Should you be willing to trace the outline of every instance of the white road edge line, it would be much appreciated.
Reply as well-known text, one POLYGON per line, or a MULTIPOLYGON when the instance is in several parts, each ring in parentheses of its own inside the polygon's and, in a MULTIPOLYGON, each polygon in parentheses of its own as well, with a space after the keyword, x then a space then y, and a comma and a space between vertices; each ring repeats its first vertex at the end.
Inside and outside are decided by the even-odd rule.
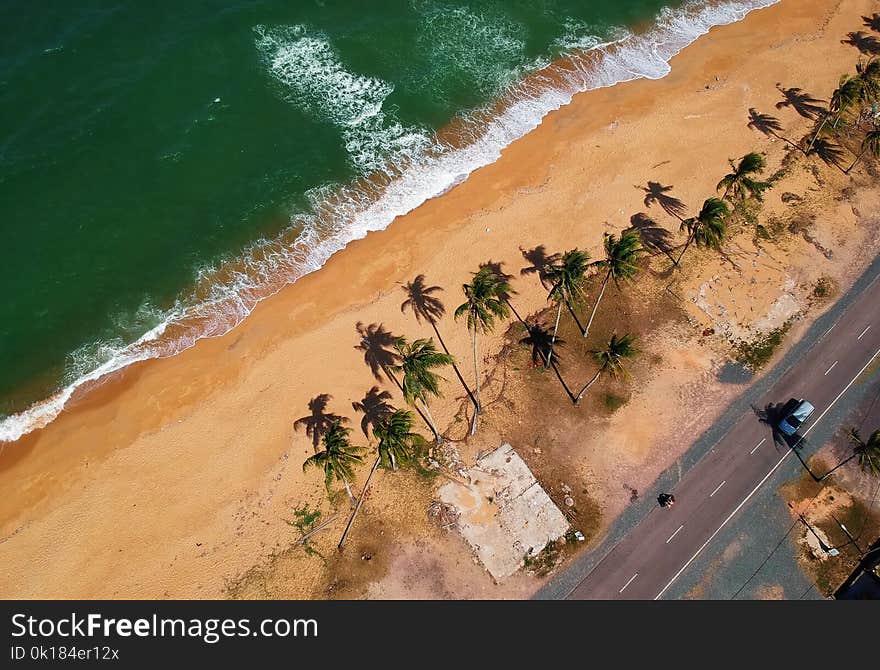
POLYGON ((726 480, 723 480, 713 491, 709 496, 710 498, 714 496, 724 485, 726 482, 726 480))
POLYGON ((833 364, 828 368, 824 374, 824 376, 827 376, 833 368, 837 365, 838 361, 836 359, 833 364))
POLYGON ((763 438, 750 452, 750 454, 754 454, 754 453, 766 440, 766 438, 763 438))
POLYGON ((684 524, 680 525, 678 529, 667 539, 666 544, 669 544, 674 537, 675 537, 681 529, 682 531, 683 525, 684 524))
MULTIPOLYGON (((792 447, 784 453, 782 457, 755 487, 739 504, 706 541, 653 599, 658 601, 662 596, 676 580, 698 556, 731 519, 760 488, 764 484, 791 453, 794 448, 792 447)), ((813 429, 842 396, 871 364, 880 353, 879 348, 869 359, 866 363, 814 422, 809 427, 804 433, 803 438, 813 429)))
POLYGON ((637 573, 635 573, 619 591, 619 594, 623 592, 632 582, 638 575, 638 571, 637 573))
POLYGON ((870 323, 860 334, 857 338, 857 340, 860 340, 867 332, 871 327, 870 323))

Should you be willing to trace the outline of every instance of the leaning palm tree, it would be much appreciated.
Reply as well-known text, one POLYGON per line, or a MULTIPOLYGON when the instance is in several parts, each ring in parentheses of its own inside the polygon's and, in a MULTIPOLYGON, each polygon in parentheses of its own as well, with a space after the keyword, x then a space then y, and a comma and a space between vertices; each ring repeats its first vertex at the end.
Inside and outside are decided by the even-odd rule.
POLYGON ((624 335, 618 338, 614 333, 604 349, 590 351, 593 357, 599 367, 593 377, 587 382, 574 399, 574 405, 577 406, 585 393, 599 378, 604 372, 615 379, 622 374, 628 374, 623 364, 624 360, 634 357, 638 352, 634 344, 635 338, 629 335, 624 335))
POLYGON ((725 232, 725 219, 731 213, 725 201, 715 198, 709 198, 704 203, 698 216, 689 218, 682 223, 681 229, 688 231, 688 239, 675 265, 679 265, 683 256, 691 244, 696 242, 697 246, 719 250, 723 241, 725 232))
POLYGON ((563 304, 567 307, 582 333, 583 329, 574 311, 574 305, 578 305, 583 301, 586 276, 589 266, 589 254, 576 248, 564 253, 560 259, 546 270, 546 276, 551 285, 548 298, 557 304, 556 320, 546 358, 547 366, 552 361, 553 347, 556 340, 563 304))
POLYGON ((304 472, 310 467, 323 469, 325 477, 325 485, 329 494, 330 487, 334 480, 341 481, 345 488, 353 505, 357 502, 352 493, 349 482, 354 477, 353 464, 363 462, 362 454, 363 448, 351 445, 348 436, 352 429, 341 426, 339 422, 334 422, 322 437, 323 450, 309 457, 303 464, 304 472))
POLYGON ((867 152, 869 152, 876 157, 880 157, 880 130, 874 130, 867 133, 861 145, 861 148, 854 161, 844 172, 848 175, 851 171, 867 152))
POLYGON ((478 414, 482 409, 480 391, 477 340, 479 331, 486 333, 493 331, 497 319, 507 318, 511 312, 506 298, 512 292, 509 284, 490 266, 484 265, 474 274, 470 283, 461 285, 466 299, 454 312, 455 319, 465 315, 468 329, 472 334, 476 397, 478 414))
POLYGON ((605 275, 601 284, 600 292, 597 298, 589 319, 583 332, 583 337, 587 337, 608 283, 611 278, 619 288, 620 280, 629 279, 635 276, 639 270, 637 262, 640 256, 644 252, 638 233, 632 230, 626 230, 621 233, 619 238, 612 234, 605 233, 604 238, 605 259, 595 261, 590 265, 600 271, 605 270, 605 275))
POLYGON ((862 100, 864 88, 864 83, 860 76, 850 76, 845 74, 840 77, 838 86, 831 95, 828 108, 812 139, 808 148, 808 152, 812 149, 815 143, 827 125, 831 120, 831 126, 836 129, 843 115, 850 110, 862 100))
POLYGON ((771 136, 782 141, 801 152, 805 153, 803 148, 793 141, 782 135, 783 128, 781 122, 775 117, 771 115, 758 112, 755 108, 749 108, 749 121, 747 125, 749 128, 760 132, 766 136, 771 136))
POLYGON ((729 161, 732 171, 723 177, 717 185, 716 190, 724 189, 722 200, 726 199, 731 195, 741 200, 745 200, 749 195, 759 201, 763 199, 763 192, 772 185, 768 182, 758 180, 754 176, 764 171, 766 164, 764 156, 759 153, 751 152, 743 156, 737 164, 731 158, 729 161))
MULTIPOLYGON (((403 288, 407 298, 401 305, 401 313, 409 309, 421 325, 423 320, 431 326, 441 346, 446 354, 451 356, 451 353, 445 343, 438 329, 437 322, 445 313, 445 307, 442 301, 433 294, 443 290, 441 286, 426 286, 425 281, 425 274, 419 274, 412 282, 408 282, 403 288)), ((453 358, 452 366, 462 386, 476 409, 477 401, 453 358)))
POLYGON ((331 394, 320 394, 310 400, 308 404, 309 414, 294 421, 293 426, 297 432, 301 427, 305 429, 306 435, 312 439, 313 449, 317 453, 321 438, 333 423, 343 423, 349 420, 345 417, 326 411, 327 405, 332 398, 331 394))
POLYGON ((854 445, 854 455, 857 456, 860 468, 865 472, 880 478, 880 430, 874 431, 865 442, 856 429, 850 430, 850 438, 854 445))
POLYGON ((394 371, 402 375, 402 388, 404 397, 409 404, 415 406, 417 402, 421 404, 421 408, 427 418, 428 425, 438 443, 441 438, 428 406, 428 396, 441 397, 440 383, 443 379, 433 370, 452 364, 453 358, 448 354, 437 351, 432 339, 417 339, 411 343, 401 336, 394 345, 400 360, 400 365, 394 366, 394 371))
POLYGON ((374 434, 378 441, 378 454, 347 524, 338 546, 339 551, 343 550, 344 544, 364 501, 373 476, 380 464, 397 472, 399 463, 404 463, 411 459, 415 450, 424 440, 421 435, 412 431, 413 414, 405 410, 397 410, 382 419, 374 425, 374 434))
POLYGON ((865 62, 859 61, 856 66, 857 72, 857 76, 860 80, 862 84, 861 96, 862 102, 867 103, 875 101, 880 95, 880 59, 873 57, 865 62))

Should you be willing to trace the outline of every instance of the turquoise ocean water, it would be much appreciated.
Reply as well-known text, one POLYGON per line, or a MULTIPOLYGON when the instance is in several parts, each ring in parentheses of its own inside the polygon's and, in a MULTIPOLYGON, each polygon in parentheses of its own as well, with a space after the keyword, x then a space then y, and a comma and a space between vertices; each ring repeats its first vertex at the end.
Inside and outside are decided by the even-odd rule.
POLYGON ((257 301, 320 266, 335 251, 465 178, 469 172, 496 159, 501 149, 536 126, 547 112, 567 103, 574 93, 634 78, 665 76, 669 58, 715 25, 729 23, 774 0, 420 0, 376 2, 244 0, 8 2, 0 4, 0 287, 0 440, 13 440, 54 418, 77 386, 141 358, 171 355, 205 336, 222 334, 243 320, 257 301), (455 121, 456 135, 435 134, 455 121))

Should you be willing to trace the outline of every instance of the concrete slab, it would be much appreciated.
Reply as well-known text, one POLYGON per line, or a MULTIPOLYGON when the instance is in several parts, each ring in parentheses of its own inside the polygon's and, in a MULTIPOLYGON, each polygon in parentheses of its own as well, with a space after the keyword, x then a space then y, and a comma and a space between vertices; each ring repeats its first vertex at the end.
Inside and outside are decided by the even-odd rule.
POLYGON ((563 536, 569 528, 568 521, 536 480, 526 464, 508 443, 480 458, 475 466, 466 470, 471 483, 449 482, 439 489, 439 496, 442 501, 455 507, 459 513, 457 528, 495 580, 499 582, 519 569, 525 556, 534 556, 543 550, 547 544, 563 536))

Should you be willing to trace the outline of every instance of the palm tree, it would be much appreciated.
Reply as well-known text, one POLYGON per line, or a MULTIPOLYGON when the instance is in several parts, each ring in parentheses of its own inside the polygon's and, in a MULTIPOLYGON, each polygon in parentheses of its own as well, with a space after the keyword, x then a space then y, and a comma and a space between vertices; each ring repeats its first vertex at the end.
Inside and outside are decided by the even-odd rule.
POLYGON ((584 288, 590 258, 588 253, 575 248, 564 253, 558 262, 547 269, 546 276, 551 285, 548 298, 557 304, 557 313, 551 341, 547 352, 546 361, 548 366, 552 360, 553 346, 556 340, 563 304, 568 308, 578 326, 579 330, 583 332, 581 325, 575 314, 573 306, 582 302, 584 295, 584 288))
MULTIPOLYGON (((358 322, 355 327, 361 339, 354 348, 363 352, 365 361, 377 381, 382 381, 382 374, 394 383, 400 391, 404 393, 403 386, 393 371, 399 360, 399 356, 394 347, 398 338, 385 328, 383 324, 372 324, 365 326, 362 322, 358 322)), ((430 425, 428 418, 417 406, 416 411, 424 421, 430 425)))
POLYGON ((667 194, 673 187, 664 185, 658 182, 648 181, 646 187, 636 186, 645 192, 644 204, 647 208, 656 203, 668 214, 682 221, 687 209, 684 203, 680 199, 667 194))
POLYGON ((863 441, 858 431, 852 428, 849 435, 851 440, 854 444, 854 454, 858 459, 859 466, 865 472, 880 478, 880 430, 875 430, 869 437, 867 441, 863 441))
POLYGON ((350 487, 349 480, 353 479, 353 464, 363 462, 361 454, 365 449, 351 445, 348 436, 352 430, 341 426, 339 422, 334 422, 323 435, 322 440, 323 450, 309 457, 303 464, 304 472, 310 467, 323 469, 325 477, 325 485, 329 494, 331 485, 334 480, 342 482, 353 506, 356 502, 350 487))
POLYGON ((828 111, 824 116, 815 133, 808 148, 809 152, 829 121, 833 117, 832 127, 836 128, 842 116, 861 100, 864 92, 864 83, 860 76, 850 76, 845 74, 840 77, 838 86, 834 91, 830 99, 828 111))
POLYGON ((478 412, 482 411, 480 392, 477 340, 479 331, 486 333, 493 331, 496 319, 508 318, 511 309, 505 298, 512 292, 509 284, 493 270, 492 266, 483 266, 474 274, 471 283, 461 285, 466 299, 455 311, 454 316, 456 320, 462 316, 466 316, 467 327, 472 335, 476 393, 478 412))
POLYGON ((619 238, 614 235, 606 233, 604 239, 605 259, 593 262, 591 265, 600 271, 605 270, 605 276, 602 282, 600 292, 583 333, 585 339, 589 334, 590 329, 605 291, 609 279, 613 279, 618 288, 621 280, 633 278, 639 269, 637 262, 640 255, 644 252, 637 231, 627 230, 622 232, 619 238))
POLYGON ((634 344, 635 338, 629 335, 624 335, 618 338, 614 333, 605 349, 590 351, 593 357, 599 367, 593 377, 585 385, 575 397, 574 403, 576 407, 585 393, 599 378, 604 372, 614 379, 622 374, 628 374, 623 365, 623 361, 635 356, 638 352, 634 344))
POLYGON ((870 152, 874 157, 880 157, 880 130, 874 130, 867 133, 861 145, 861 148, 853 163, 844 171, 848 175, 850 172, 861 159, 866 152, 870 152))
POLYGON ((857 70, 857 76, 861 80, 862 84, 861 98, 862 102, 869 103, 880 97, 880 59, 872 57, 866 62, 859 61, 856 66, 857 70))
POLYGON ((813 120, 819 117, 825 110, 819 103, 824 101, 815 98, 801 89, 796 87, 784 89, 777 83, 777 88, 783 96, 783 100, 775 104, 776 109, 782 109, 786 107, 792 107, 801 117, 813 120))
POLYGON ((760 113, 754 108, 749 108, 749 123, 746 125, 751 129, 756 130, 767 136, 771 136, 784 142, 801 152, 805 153, 803 148, 791 140, 782 135, 783 128, 779 120, 772 115, 760 113))
POLYGON ((726 203, 718 198, 709 198, 704 203, 699 215, 686 220, 681 224, 681 228, 688 231, 688 239, 675 265, 678 265, 691 243, 696 242, 698 247, 704 247, 719 250, 723 241, 725 232, 725 220, 730 211, 726 203))
POLYGON ((436 440, 440 442, 440 435, 429 409, 427 399, 429 395, 437 397, 442 396, 438 383, 444 379, 432 371, 437 368, 452 364, 453 358, 448 354, 437 351, 432 339, 417 339, 411 343, 401 336, 395 343, 395 348, 401 361, 399 365, 394 366, 394 370, 403 375, 402 388, 404 397, 408 403, 414 406, 417 401, 421 403, 423 411, 427 418, 427 422, 436 440))
POLYGON ((562 376, 558 366, 561 362, 558 352, 560 347, 566 343, 562 338, 555 338, 555 356, 548 361, 548 351, 553 340, 550 331, 537 322, 528 328, 528 335, 520 340, 521 344, 530 345, 532 360, 535 367, 545 367, 549 365, 553 370, 557 378, 571 400, 574 401, 575 397, 562 376))
POLYGON ((347 524, 338 546, 338 550, 342 551, 348 535, 360 510, 374 474, 381 463, 386 469, 390 466, 393 471, 397 471, 397 464, 410 460, 416 447, 423 441, 422 436, 412 431, 413 414, 405 410, 397 410, 383 418, 374 425, 374 433, 378 440, 378 454, 347 524))
MULTIPOLYGON (((401 305, 401 313, 409 309, 421 325, 423 319, 431 326, 441 346, 447 355, 452 355, 442 337, 437 326, 437 322, 445 313, 445 307, 441 300, 433 295, 438 292, 444 290, 439 286, 425 286, 425 275, 420 274, 412 282, 408 282, 404 288, 407 298, 401 305)), ((456 363, 453 358, 452 366, 462 386, 475 407, 474 417, 476 417, 477 401, 462 375, 456 363)))
POLYGON ((716 190, 724 189, 722 200, 727 199, 730 194, 742 200, 749 196, 761 201, 763 192, 771 186, 770 182, 759 181, 752 176, 763 172, 766 166, 765 157, 759 153, 751 152, 742 157, 738 164, 729 159, 732 172, 724 176, 718 184, 716 190))
POLYGON ((297 432, 300 428, 305 428, 306 435, 312 439, 313 449, 317 453, 319 443, 323 435, 333 423, 343 423, 349 420, 345 417, 325 411, 329 402, 333 397, 329 394, 320 394, 309 401, 308 406, 310 413, 294 421, 293 426, 297 432))
POLYGON ((377 386, 373 386, 365 395, 361 401, 352 402, 352 407, 355 411, 363 413, 363 415, 360 426, 365 436, 369 438, 368 428, 372 427, 375 432, 375 427, 379 421, 394 412, 395 408, 388 402, 393 398, 390 392, 381 389, 377 386))

